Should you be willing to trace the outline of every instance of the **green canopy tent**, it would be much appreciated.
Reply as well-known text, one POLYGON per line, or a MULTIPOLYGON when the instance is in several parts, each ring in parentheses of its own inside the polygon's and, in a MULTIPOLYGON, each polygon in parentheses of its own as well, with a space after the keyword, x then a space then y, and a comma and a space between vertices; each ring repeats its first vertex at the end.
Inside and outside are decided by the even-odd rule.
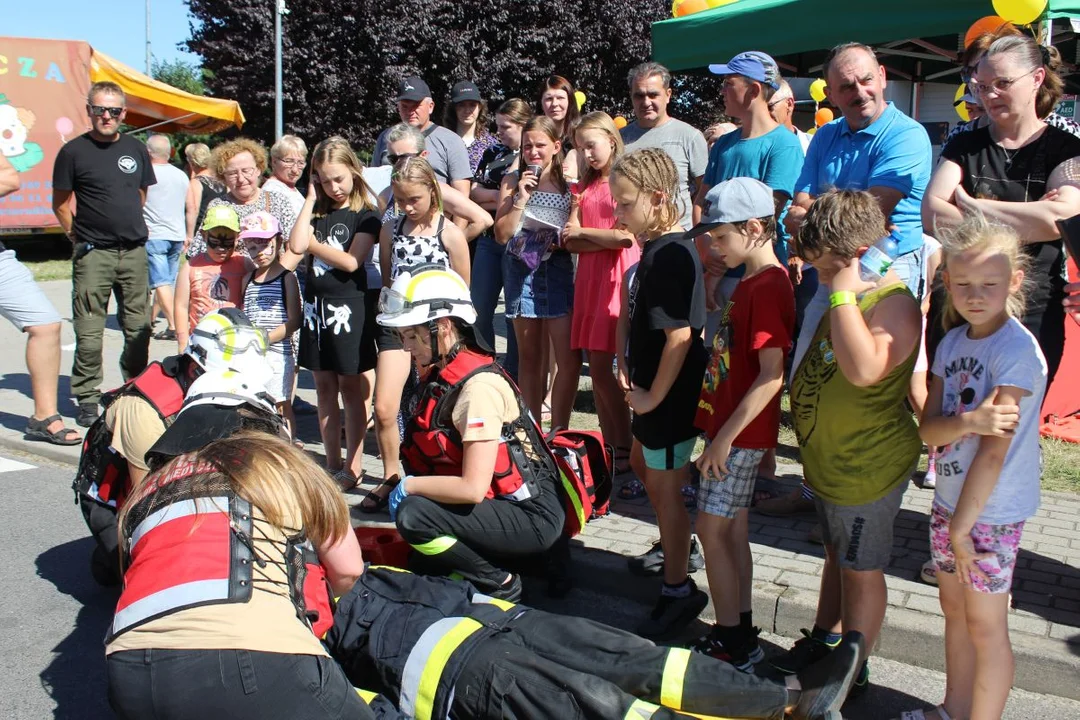
MULTIPOLYGON (((923 79, 936 72, 948 72, 945 63, 955 63, 958 46, 957 38, 978 18, 995 14, 991 0, 902 0, 898 2, 837 2, 833 0, 737 0, 731 4, 680 18, 657 22, 652 25, 653 58, 673 70, 688 70, 726 61, 740 51, 750 49, 763 50, 779 60, 789 72, 806 75, 820 65, 824 50, 842 42, 856 41, 879 47, 886 44, 901 76, 923 79), (920 60, 939 64, 918 67, 920 60), (909 50, 903 43, 915 45, 909 50)), ((1062 43, 1069 43, 1062 52, 1064 60, 1072 65, 1077 60, 1072 28, 1065 24, 1055 28, 1053 43, 1062 49, 1062 43)), ((1080 17, 1080 0, 1049 0, 1048 18, 1080 17)))

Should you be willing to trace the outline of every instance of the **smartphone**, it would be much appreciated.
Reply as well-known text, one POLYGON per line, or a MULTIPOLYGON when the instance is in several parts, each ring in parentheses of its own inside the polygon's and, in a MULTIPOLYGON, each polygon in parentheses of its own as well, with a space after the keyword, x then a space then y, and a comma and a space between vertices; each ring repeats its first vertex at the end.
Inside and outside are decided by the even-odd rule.
POLYGON ((1080 214, 1064 220, 1058 220, 1056 223, 1067 250, 1070 255, 1077 264, 1080 265, 1080 214))

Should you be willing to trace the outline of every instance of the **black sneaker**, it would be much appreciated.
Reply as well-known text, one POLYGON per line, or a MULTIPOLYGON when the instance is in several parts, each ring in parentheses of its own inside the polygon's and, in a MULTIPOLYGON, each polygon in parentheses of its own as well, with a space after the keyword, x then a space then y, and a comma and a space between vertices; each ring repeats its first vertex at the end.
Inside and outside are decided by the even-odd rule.
POLYGON ((870 684, 870 672, 868 662, 864 661, 851 687, 849 698, 856 698, 862 696, 869 690, 870 684))
POLYGON ((807 629, 801 629, 803 637, 795 642, 794 646, 788 651, 770 660, 770 664, 778 670, 786 674, 797 674, 804 669, 828 656, 831 650, 839 645, 840 639, 832 644, 828 644, 823 641, 813 637, 807 629))
POLYGON ((715 626, 712 631, 695 642, 689 647, 693 652, 709 656, 730 664, 743 673, 753 673, 755 663, 761 661, 765 657, 757 642, 757 637, 755 633, 739 642, 734 640, 724 643, 715 626))
POLYGON ((859 660, 862 655, 864 644, 862 633, 852 631, 844 635, 834 648, 827 652, 826 656, 797 674, 801 689, 797 703, 792 713, 794 720, 815 720, 840 717, 839 711, 847 697, 859 668, 859 660))
POLYGON ((498 589, 486 594, 490 597, 514 603, 520 602, 523 591, 522 581, 519 575, 513 574, 509 581, 500 586, 498 589))
POLYGON ((80 403, 78 406, 78 413, 76 417, 76 422, 80 427, 88 428, 93 425, 99 415, 99 408, 97 403, 80 403))
MULTIPOLYGON (((664 565, 664 553, 661 541, 657 540, 646 553, 628 559, 628 569, 632 574, 640 576, 656 576, 663 573, 664 565)), ((689 575, 704 568, 704 560, 701 554, 696 537, 692 536, 690 552, 687 569, 689 575)))
POLYGON ((649 617, 639 624, 636 631, 639 635, 649 638, 658 638, 670 635, 695 619, 708 603, 708 594, 698 589, 692 578, 688 580, 690 591, 686 596, 678 597, 661 594, 649 617))

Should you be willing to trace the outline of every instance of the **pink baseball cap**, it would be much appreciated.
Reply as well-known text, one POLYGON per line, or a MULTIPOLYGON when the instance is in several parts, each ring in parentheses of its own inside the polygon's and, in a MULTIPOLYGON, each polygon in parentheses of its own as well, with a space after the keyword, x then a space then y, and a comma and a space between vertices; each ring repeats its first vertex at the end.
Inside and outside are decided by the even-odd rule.
POLYGON ((249 238, 262 239, 269 239, 281 234, 280 224, 274 216, 264 211, 258 211, 244 218, 240 224, 241 229, 239 235, 240 240, 249 238))

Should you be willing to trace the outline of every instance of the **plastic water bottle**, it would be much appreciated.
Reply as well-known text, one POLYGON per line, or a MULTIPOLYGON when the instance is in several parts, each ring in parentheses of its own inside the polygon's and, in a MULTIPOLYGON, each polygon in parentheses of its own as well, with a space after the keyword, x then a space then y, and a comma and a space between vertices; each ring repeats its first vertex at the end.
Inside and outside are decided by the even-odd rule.
POLYGON ((868 248, 860 259, 859 269, 861 280, 868 282, 877 282, 887 273, 898 255, 898 246, 891 234, 885 236, 874 245, 868 248))

